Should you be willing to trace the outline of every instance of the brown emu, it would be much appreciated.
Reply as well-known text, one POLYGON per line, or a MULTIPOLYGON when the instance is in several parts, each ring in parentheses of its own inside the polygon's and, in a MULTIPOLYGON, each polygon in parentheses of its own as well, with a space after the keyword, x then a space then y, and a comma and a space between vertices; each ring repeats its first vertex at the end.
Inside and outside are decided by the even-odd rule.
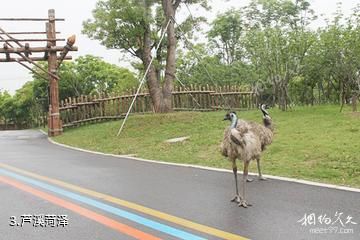
POLYGON ((250 181, 248 178, 248 168, 250 161, 256 159, 257 163, 259 178, 261 180, 265 180, 261 173, 260 158, 262 151, 264 151, 267 145, 271 144, 273 136, 273 130, 272 121, 266 109, 266 105, 262 104, 260 108, 263 114, 263 126, 257 123, 245 121, 237 118, 236 112, 231 112, 225 115, 224 120, 231 120, 231 125, 225 129, 223 141, 221 145, 221 151, 223 156, 228 157, 231 162, 235 179, 236 194, 232 201, 238 203, 238 206, 246 207, 251 205, 245 200, 245 182, 250 181), (242 196, 240 195, 238 190, 237 171, 236 159, 242 160, 244 165, 243 169, 242 192, 242 196))

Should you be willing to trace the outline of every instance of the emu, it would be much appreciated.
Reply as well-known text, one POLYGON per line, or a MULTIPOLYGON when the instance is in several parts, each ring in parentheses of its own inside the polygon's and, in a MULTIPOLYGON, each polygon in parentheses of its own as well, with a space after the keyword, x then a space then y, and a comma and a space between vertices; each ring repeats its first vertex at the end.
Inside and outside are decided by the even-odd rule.
POLYGON ((263 103, 260 107, 263 114, 263 125, 256 123, 238 119, 235 112, 230 112, 225 115, 224 120, 231 120, 231 125, 225 129, 223 141, 221 145, 221 151, 222 155, 229 158, 232 163, 232 167, 235 179, 236 195, 231 201, 238 203, 238 206, 247 207, 252 205, 245 200, 245 185, 246 181, 251 181, 248 177, 248 168, 250 161, 256 159, 259 177, 260 180, 267 180, 262 176, 260 164, 260 159, 261 153, 265 150, 266 146, 272 144, 273 134, 273 130, 272 120, 267 110, 266 111, 267 106, 263 103), (242 197, 239 193, 238 189, 237 170, 236 159, 242 160, 243 162, 242 197))

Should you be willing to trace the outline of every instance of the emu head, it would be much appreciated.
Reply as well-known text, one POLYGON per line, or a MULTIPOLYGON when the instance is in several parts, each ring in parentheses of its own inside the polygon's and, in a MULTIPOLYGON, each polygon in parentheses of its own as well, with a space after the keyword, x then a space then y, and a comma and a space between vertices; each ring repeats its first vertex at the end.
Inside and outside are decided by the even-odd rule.
POLYGON ((225 121, 226 120, 230 120, 231 121, 235 118, 237 118, 236 113, 237 112, 230 112, 225 115, 223 120, 225 121))

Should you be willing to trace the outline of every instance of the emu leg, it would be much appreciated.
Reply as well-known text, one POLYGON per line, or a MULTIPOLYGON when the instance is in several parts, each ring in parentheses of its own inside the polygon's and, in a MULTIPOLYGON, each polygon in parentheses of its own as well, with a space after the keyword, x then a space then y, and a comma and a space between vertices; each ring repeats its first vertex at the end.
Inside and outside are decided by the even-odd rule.
POLYGON ((232 165, 235 181, 236 193, 235 197, 230 201, 233 202, 239 203, 241 202, 241 198, 239 194, 238 188, 237 173, 237 168, 236 163, 235 161, 237 160, 233 160, 232 163, 233 167, 232 165))
POLYGON ((242 182, 242 194, 243 198, 241 199, 239 200, 241 200, 238 205, 239 207, 241 206, 245 208, 249 207, 247 206, 252 206, 252 205, 248 203, 245 199, 245 187, 248 175, 248 173, 249 161, 244 161, 243 179, 242 182))
POLYGON ((260 162, 260 158, 255 159, 257 160, 257 164, 258 172, 259 176, 258 177, 259 180, 268 180, 266 178, 262 176, 260 162))

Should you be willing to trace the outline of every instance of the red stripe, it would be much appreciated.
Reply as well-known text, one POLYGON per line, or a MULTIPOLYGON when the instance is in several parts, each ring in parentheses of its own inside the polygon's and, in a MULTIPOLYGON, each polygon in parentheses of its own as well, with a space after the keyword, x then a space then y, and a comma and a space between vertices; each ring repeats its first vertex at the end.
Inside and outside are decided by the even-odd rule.
POLYGON ((79 214, 95 221, 113 229, 117 231, 128 235, 137 239, 146 240, 159 240, 161 239, 151 235, 143 232, 129 226, 116 221, 112 219, 77 205, 54 196, 38 190, 28 186, 12 180, 5 177, 0 176, 0 182, 5 183, 29 193, 43 199, 70 210, 79 214))

